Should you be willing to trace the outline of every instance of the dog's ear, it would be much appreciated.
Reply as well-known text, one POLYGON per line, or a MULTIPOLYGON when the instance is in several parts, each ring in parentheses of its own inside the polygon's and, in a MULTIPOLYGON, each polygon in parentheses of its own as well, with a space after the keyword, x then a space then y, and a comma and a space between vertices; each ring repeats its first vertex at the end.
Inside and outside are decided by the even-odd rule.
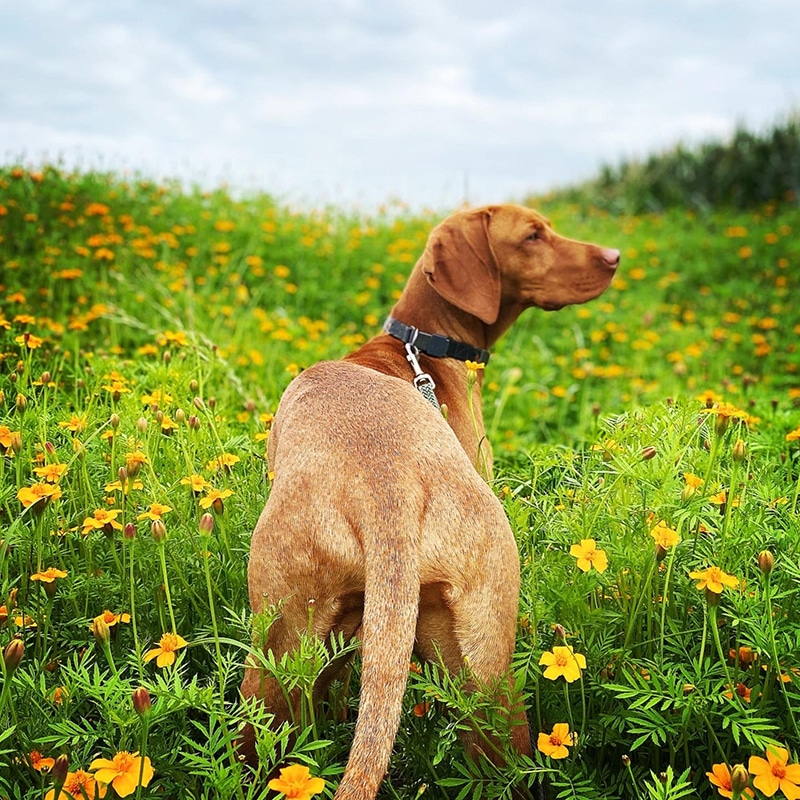
POLYGON ((481 319, 485 324, 490 325, 496 321, 499 313, 501 296, 501 286, 499 268, 491 248, 488 229, 492 213, 492 208, 484 208, 454 215, 437 226, 431 234, 422 257, 422 268, 430 284, 440 296, 457 307, 481 319))

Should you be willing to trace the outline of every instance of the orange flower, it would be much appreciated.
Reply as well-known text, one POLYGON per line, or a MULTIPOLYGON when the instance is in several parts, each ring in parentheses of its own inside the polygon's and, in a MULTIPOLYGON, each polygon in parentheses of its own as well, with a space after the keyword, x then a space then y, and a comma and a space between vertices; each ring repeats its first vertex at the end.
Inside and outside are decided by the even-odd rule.
POLYGON ((68 468, 67 464, 55 463, 53 464, 48 464, 41 467, 34 468, 34 472, 38 477, 43 478, 46 483, 58 483, 61 477, 67 472, 68 468))
POLYGON ((131 618, 129 613, 115 614, 108 610, 104 610, 101 614, 94 618, 93 624, 89 625, 90 630, 94 628, 94 622, 102 620, 109 628, 111 628, 119 623, 130 623, 131 618))
POLYGON ((210 489, 205 497, 199 501, 199 505, 204 509, 208 509, 213 505, 216 510, 222 507, 222 501, 234 494, 232 490, 226 489, 222 490, 214 489, 210 489))
POLYGON ((154 773, 149 757, 141 758, 137 752, 132 754, 125 751, 120 751, 111 759, 96 759, 91 763, 90 768, 94 773, 95 780, 100 784, 111 784, 119 797, 125 797, 133 793, 139 786, 146 787, 152 778, 154 773))
POLYGON ((562 675, 569 684, 580 678, 582 669, 586 669, 586 660, 584 654, 576 654, 570 646, 554 646, 552 651, 543 652, 538 665, 545 665, 544 677, 550 680, 555 680, 562 675))
POLYGON ((748 771, 754 775, 753 786, 768 797, 772 797, 779 789, 788 800, 797 800, 800 796, 800 764, 788 764, 789 755, 788 750, 775 746, 769 746, 766 753, 767 759, 754 756, 750 757, 748 764, 748 771))
POLYGON ((169 506, 158 503, 153 503, 147 512, 144 512, 137 517, 138 520, 149 519, 153 521, 160 521, 165 513, 171 512, 173 509, 169 506))
POLYGON ((689 573, 690 578, 698 581, 696 588, 700 590, 706 589, 716 594, 721 594, 725 586, 730 587, 734 587, 738 586, 738 580, 733 576, 729 575, 716 566, 712 566, 704 571, 694 571, 689 573))
POLYGON ((39 581, 45 583, 52 583, 57 579, 66 577, 69 574, 65 571, 60 570, 54 567, 50 567, 42 572, 38 572, 30 576, 31 581, 39 581))
POLYGON ((95 510, 92 515, 84 519, 82 533, 85 536, 93 530, 104 530, 109 532, 113 529, 121 530, 123 526, 116 518, 122 513, 122 509, 105 509, 101 508, 95 510))
POLYGON ((41 508, 48 503, 62 496, 62 492, 59 486, 48 483, 39 482, 30 486, 23 487, 18 490, 17 497, 25 508, 41 508))
POLYGON ((656 544, 666 550, 675 545, 680 541, 680 536, 676 531, 668 527, 665 521, 661 519, 654 527, 650 533, 656 544))
POLYGON ((148 662, 155 658, 158 667, 163 667, 172 665, 176 659, 175 651, 186 646, 188 644, 183 638, 176 634, 171 632, 167 632, 160 638, 158 647, 151 650, 144 655, 144 661, 148 662))
POLYGON ((786 435, 786 441, 800 441, 800 426, 786 435))
POLYGON ((730 688, 724 692, 724 696, 732 700, 734 693, 741 698, 743 702, 750 703, 751 701, 751 689, 741 682, 737 682, 735 689, 730 688))
POLYGON ((294 800, 310 800, 311 796, 322 792, 326 781, 317 777, 311 777, 309 769, 305 765, 295 764, 280 770, 280 777, 269 781, 268 788, 283 793, 285 797, 294 800))
MULTIPOLYGON (((84 798, 101 798, 105 797, 107 791, 106 787, 98 784, 94 776, 89 773, 82 770, 78 770, 75 772, 68 772, 59 797, 62 800, 84 800, 84 798)), ((55 789, 50 789, 45 796, 45 800, 55 800, 55 789)))
POLYGON ((551 734, 544 732, 538 734, 537 749, 553 759, 562 759, 569 756, 568 746, 575 746, 577 738, 576 733, 570 733, 568 723, 558 723, 553 726, 551 734))
MULTIPOLYGON (((732 798, 733 794, 731 772, 726 764, 722 763, 718 764, 714 764, 712 768, 712 772, 705 772, 709 779, 710 783, 716 787, 720 795, 727 798, 732 798)), ((749 787, 744 789, 742 794, 752 798, 755 794, 749 787)))
POLYGON ((34 750, 29 753, 28 760, 29 763, 32 768, 39 772, 49 772, 55 764, 55 760, 52 758, 44 758, 39 751, 34 750))

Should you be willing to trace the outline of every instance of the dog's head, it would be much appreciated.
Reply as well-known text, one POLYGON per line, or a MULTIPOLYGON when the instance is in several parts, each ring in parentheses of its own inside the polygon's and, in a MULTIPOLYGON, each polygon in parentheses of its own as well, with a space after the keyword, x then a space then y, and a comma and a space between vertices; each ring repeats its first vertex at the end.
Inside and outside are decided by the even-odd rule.
POLYGON ((584 303, 600 295, 610 284, 620 260, 620 251, 564 238, 555 233, 548 220, 534 210, 515 205, 495 205, 459 212, 447 218, 432 231, 422 258, 421 266, 431 286, 448 302, 477 317, 488 325, 494 325, 504 305, 522 310, 533 305, 545 310, 557 310, 567 305, 584 303))

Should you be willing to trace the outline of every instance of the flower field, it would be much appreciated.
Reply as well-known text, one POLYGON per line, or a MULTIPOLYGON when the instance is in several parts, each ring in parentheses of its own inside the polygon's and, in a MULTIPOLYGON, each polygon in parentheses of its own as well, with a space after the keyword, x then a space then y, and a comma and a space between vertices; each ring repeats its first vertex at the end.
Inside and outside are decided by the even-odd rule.
MULTIPOLYGON (((296 211, 265 196, 238 199, 223 190, 206 193, 110 175, 4 167, 0 180, 0 798, 250 798, 332 796, 346 761, 358 703, 358 660, 346 685, 336 684, 321 709, 310 704, 315 681, 328 662, 356 645, 304 638, 298 654, 277 663, 259 652, 272 615, 250 616, 246 582, 249 537, 270 489, 266 444, 280 394, 294 375, 319 359, 340 357, 378 331, 438 217, 391 206, 369 217, 335 208, 296 211), (237 690, 249 654, 306 700, 294 725, 272 730, 264 711, 243 705, 237 690), (254 777, 236 757, 236 735, 243 718, 256 725, 262 766, 254 777)), ((505 768, 466 759, 457 734, 472 720, 492 731, 505 724, 488 695, 464 693, 467 675, 449 676, 433 665, 410 664, 405 711, 381 798, 507 798, 512 785, 562 798, 800 797, 800 313, 800 211, 792 203, 770 203, 749 211, 620 216, 560 200, 540 208, 563 235, 621 248, 623 264, 611 288, 595 302, 551 314, 528 310, 497 347, 483 375, 484 418, 495 452, 495 485, 517 537, 523 573, 515 664, 537 750, 531 760, 510 753, 505 768)))

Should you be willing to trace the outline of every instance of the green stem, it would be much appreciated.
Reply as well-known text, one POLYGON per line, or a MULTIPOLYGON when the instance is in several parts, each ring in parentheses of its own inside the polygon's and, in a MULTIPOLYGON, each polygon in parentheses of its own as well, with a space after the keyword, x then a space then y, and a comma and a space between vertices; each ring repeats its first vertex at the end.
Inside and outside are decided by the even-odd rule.
POLYGON ((210 552, 208 551, 209 537, 205 535, 201 537, 202 554, 209 606, 214 637, 220 697, 220 704, 224 709, 225 683, 222 664, 222 656, 215 607, 209 561, 210 559, 210 552))
POLYGON ((163 542, 159 542, 158 547, 161 567, 162 577, 171 625, 173 633, 177 633, 177 628, 173 608, 167 572, 166 562, 165 547, 163 542))

